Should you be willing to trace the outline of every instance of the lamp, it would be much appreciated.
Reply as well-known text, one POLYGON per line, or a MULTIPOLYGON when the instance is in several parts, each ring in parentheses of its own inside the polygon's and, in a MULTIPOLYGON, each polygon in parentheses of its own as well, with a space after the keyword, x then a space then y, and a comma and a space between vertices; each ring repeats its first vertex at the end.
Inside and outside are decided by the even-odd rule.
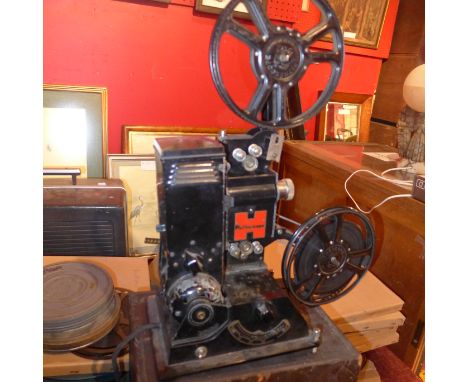
POLYGON ((397 125, 398 148, 400 156, 405 159, 399 167, 410 165, 416 173, 424 173, 425 148, 425 66, 423 63, 411 71, 406 78, 403 85, 403 98, 406 104, 401 112, 397 125))
POLYGON ((403 89, 403 98, 405 102, 409 107, 418 112, 425 112, 425 64, 421 64, 410 72, 406 78, 404 82, 403 89))

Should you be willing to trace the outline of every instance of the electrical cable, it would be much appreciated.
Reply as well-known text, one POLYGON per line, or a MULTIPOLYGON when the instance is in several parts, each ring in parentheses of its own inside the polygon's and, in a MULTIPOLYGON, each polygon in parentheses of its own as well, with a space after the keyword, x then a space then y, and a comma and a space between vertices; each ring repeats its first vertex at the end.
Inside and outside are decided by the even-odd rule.
POLYGON ((117 359, 122 350, 133 340, 140 334, 146 330, 160 328, 160 324, 152 323, 140 326, 131 333, 117 346, 112 355, 112 366, 116 382, 120 382, 120 377, 121 379, 119 367, 117 359))
POLYGON ((300 223, 296 221, 286 217, 279 214, 277 214, 278 218, 285 221, 289 222, 297 226, 301 226, 301 223, 300 223))
POLYGON ((414 182, 408 183, 411 181, 403 181, 394 179, 390 179, 382 176, 385 173, 398 169, 405 169, 403 168, 397 168, 393 169, 390 169, 383 172, 382 175, 378 175, 371 171, 362 169, 354 171, 346 180, 344 184, 345 191, 354 203, 358 210, 365 214, 369 214, 375 209, 392 199, 412 197, 412 194, 398 194, 390 196, 386 198, 382 201, 367 211, 362 210, 357 203, 350 193, 347 187, 348 182, 356 173, 363 172, 368 173, 380 179, 399 185, 410 185, 414 182))

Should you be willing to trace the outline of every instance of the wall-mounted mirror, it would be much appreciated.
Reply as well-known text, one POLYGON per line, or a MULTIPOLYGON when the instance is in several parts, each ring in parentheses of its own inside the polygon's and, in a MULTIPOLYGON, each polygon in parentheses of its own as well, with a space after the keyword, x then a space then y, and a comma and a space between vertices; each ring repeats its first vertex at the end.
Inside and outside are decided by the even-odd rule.
POLYGON ((368 142, 369 138, 369 130, 373 99, 373 95, 366 95, 346 93, 335 93, 319 115, 315 132, 315 140, 322 141, 362 142, 368 142))

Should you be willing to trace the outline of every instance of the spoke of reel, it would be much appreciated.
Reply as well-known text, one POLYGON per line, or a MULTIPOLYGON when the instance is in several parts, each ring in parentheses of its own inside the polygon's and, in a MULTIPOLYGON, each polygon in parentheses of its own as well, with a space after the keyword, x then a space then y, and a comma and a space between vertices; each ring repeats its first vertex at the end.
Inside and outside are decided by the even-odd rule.
MULTIPOLYGON (((306 300, 307 300, 311 297, 314 292, 325 278, 323 275, 318 278, 316 283, 312 285, 311 289, 307 291, 305 295, 303 294, 300 296, 306 300)), ((307 286, 306 288, 308 289, 307 286)))
POLYGON ((306 51, 305 54, 304 61, 306 65, 307 65, 330 62, 331 63, 339 63, 340 59, 340 54, 336 51, 320 51, 322 52, 316 51, 306 51))
POLYGON ((235 37, 249 46, 252 50, 258 49, 259 45, 262 40, 261 37, 252 32, 233 19, 229 19, 226 23, 226 29, 228 33, 235 37))
POLYGON ((321 23, 312 28, 303 35, 302 39, 304 42, 304 46, 308 46, 314 42, 314 41, 319 39, 324 36, 332 30, 333 28, 332 22, 329 20, 326 21, 321 23))
POLYGON ((298 289, 303 285, 317 277, 321 278, 318 275, 313 273, 312 276, 309 277, 303 280, 298 282, 294 281, 293 284, 296 289, 298 289))
POLYGON ((255 25, 263 38, 268 38, 270 34, 270 31, 272 28, 271 24, 262 7, 256 0, 243 0, 244 4, 248 10, 252 18, 252 20, 255 25))
POLYGON ((332 239, 335 242, 337 242, 340 238, 342 227, 343 220, 342 215, 336 215, 334 220, 335 220, 333 228, 332 239))
POLYGON ((354 272, 360 275, 361 274, 365 271, 365 268, 361 268, 361 267, 350 262, 347 262, 345 266, 345 268, 354 272))
POLYGON ((348 256, 352 258, 362 257, 366 255, 372 250, 372 246, 369 246, 369 247, 362 249, 355 250, 348 252, 348 256))
POLYGON ((278 84, 273 85, 272 98, 272 111, 273 123, 278 123, 282 122, 286 120, 285 115, 285 102, 286 98, 285 89, 278 84))
POLYGON ((323 243, 327 245, 331 239, 332 238, 329 238, 321 222, 315 227, 315 228, 319 235, 320 239, 323 243))
POLYGON ((251 100, 245 111, 248 114, 253 118, 256 118, 258 114, 261 110, 268 98, 271 93, 271 88, 270 84, 266 81, 260 81, 254 95, 251 100))

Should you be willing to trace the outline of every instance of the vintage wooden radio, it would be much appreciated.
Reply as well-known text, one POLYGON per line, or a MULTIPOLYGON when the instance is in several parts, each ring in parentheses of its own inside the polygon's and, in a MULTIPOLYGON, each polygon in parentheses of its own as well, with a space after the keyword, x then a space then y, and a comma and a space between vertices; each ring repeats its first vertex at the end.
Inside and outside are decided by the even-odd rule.
MULTIPOLYGON (((43 188, 43 255, 105 256, 127 256, 126 196, 126 192, 121 181, 117 179, 77 179, 73 181, 69 179, 45 178, 43 188)), ((51 173, 45 170, 45 174, 51 173)))

